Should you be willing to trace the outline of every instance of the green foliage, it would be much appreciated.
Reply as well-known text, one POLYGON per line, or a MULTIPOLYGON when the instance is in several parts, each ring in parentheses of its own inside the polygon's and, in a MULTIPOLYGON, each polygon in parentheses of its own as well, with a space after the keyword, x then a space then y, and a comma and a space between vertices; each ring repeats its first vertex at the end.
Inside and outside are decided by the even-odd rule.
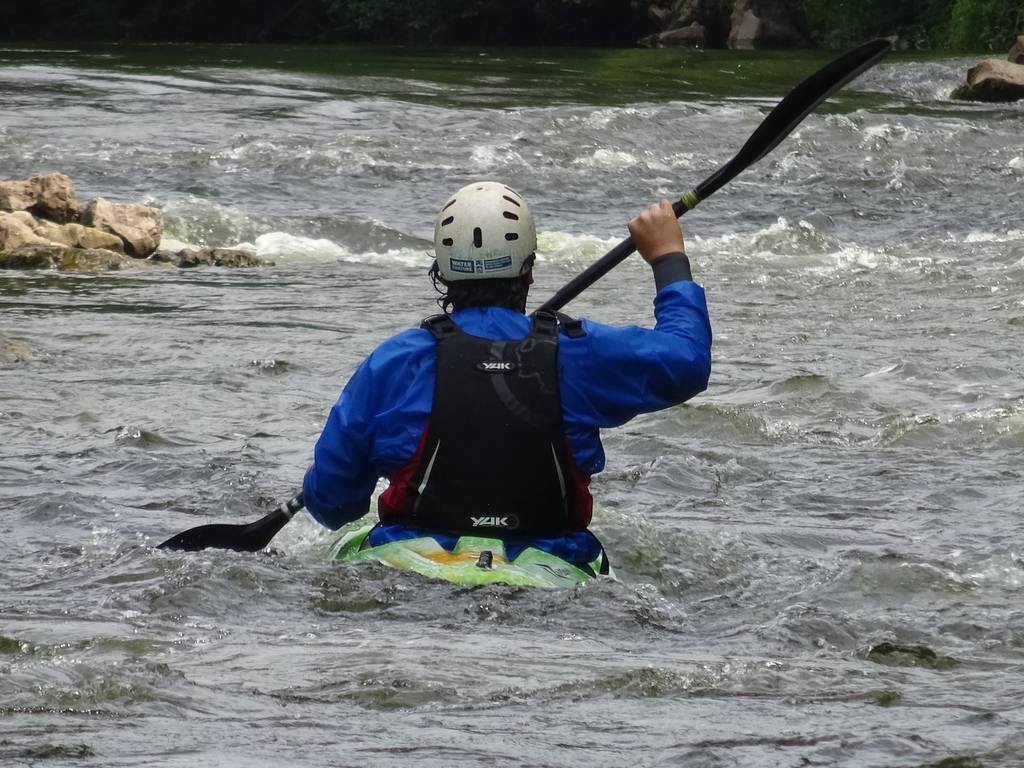
POLYGON ((898 35, 913 49, 950 48, 956 50, 999 50, 1009 48, 1017 34, 1024 32, 1024 0, 795 0, 800 3, 808 26, 817 44, 833 48, 846 47, 872 37, 898 35))
POLYGON ((375 41, 438 42, 458 44, 523 44, 630 45, 647 30, 645 7, 638 0, 469 0, 331 0, 331 14, 340 26, 356 37, 375 41))
MULTIPOLYGON (((649 3, 656 1, 664 6, 677 4, 678 0, 148 0, 36 0, 29 14, 23 4, 0 0, 0 39, 235 42, 350 41, 427 44, 467 44, 632 46, 637 39, 654 31, 654 22, 646 16, 649 3)), ((912 48, 952 48, 958 50, 999 50, 1009 48, 1016 34, 1024 33, 1024 0, 784 0, 808 30, 815 45, 833 48, 847 47, 877 36, 899 35, 912 48)), ((720 2, 723 20, 730 16, 735 0, 708 0, 713 6, 720 2)))
POLYGON ((947 43, 951 49, 967 51, 996 51, 1007 48, 1013 41, 1015 34, 1024 32, 1024 2, 1020 0, 953 0, 947 43))
POLYGON ((913 48, 931 48, 943 44, 951 0, 802 0, 808 26, 816 43, 824 47, 833 48, 849 47, 872 37, 899 35, 913 48))
POLYGON ((16 3, 0 2, 0 39, 75 39, 250 42, 307 40, 314 41, 346 40, 407 43, 631 45, 650 29, 644 0, 151 0, 142 4, 134 0, 37 0, 30 15, 16 3))

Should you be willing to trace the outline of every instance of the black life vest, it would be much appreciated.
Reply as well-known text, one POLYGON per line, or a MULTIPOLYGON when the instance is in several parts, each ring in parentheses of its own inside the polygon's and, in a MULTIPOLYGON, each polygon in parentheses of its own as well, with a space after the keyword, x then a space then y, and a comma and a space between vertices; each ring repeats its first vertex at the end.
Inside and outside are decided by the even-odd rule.
POLYGON ((446 314, 428 318, 422 324, 436 339, 436 379, 432 410, 417 465, 406 486, 401 522, 413 528, 462 534, 552 536, 569 532, 572 489, 568 451, 564 435, 558 373, 558 320, 553 313, 536 313, 529 334, 521 340, 493 340, 464 333, 446 314))

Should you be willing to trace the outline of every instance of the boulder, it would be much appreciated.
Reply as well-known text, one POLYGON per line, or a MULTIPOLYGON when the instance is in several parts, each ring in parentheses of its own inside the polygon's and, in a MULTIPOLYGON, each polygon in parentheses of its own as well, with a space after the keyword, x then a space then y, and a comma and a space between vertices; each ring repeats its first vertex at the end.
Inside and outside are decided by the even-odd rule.
POLYGON ((58 223, 73 221, 78 218, 78 204, 73 185, 69 177, 60 173, 36 175, 25 181, 0 181, 0 211, 18 211, 27 210, 58 223))
POLYGON ((258 258, 255 254, 244 250, 224 248, 211 248, 202 250, 209 251, 214 266, 237 268, 265 266, 272 265, 272 262, 258 258))
MULTIPOLYGON (((258 258, 253 253, 243 250, 222 248, 206 247, 199 250, 185 249, 176 254, 176 266, 183 268, 192 268, 200 266, 241 267, 268 266, 274 263, 258 258)), ((162 258, 167 258, 168 252, 159 252, 162 258)))
POLYGON ((124 243, 118 236, 93 228, 74 223, 60 225, 44 220, 36 220, 34 230, 37 235, 51 242, 67 246, 88 249, 102 249, 120 253, 124 252, 124 243))
POLYGON ((124 243, 126 252, 133 256, 141 258, 147 257, 155 251, 163 233, 165 224, 162 212, 158 209, 139 204, 122 204, 112 203, 102 198, 96 198, 88 203, 82 214, 82 223, 86 225, 118 236, 124 243))
POLYGON ((65 223, 77 220, 79 215, 78 201, 71 179, 63 173, 53 173, 49 174, 33 176, 29 181, 35 193, 36 201, 33 207, 42 217, 58 223, 65 223))
POLYGON ((659 26, 662 31, 641 39, 638 44, 649 47, 665 47, 724 46, 728 30, 728 21, 721 0, 678 0, 668 6, 655 3, 648 7, 648 16, 659 26))
POLYGON ((1008 61, 1017 64, 1024 64, 1024 35, 1019 35, 1010 50, 1008 56, 1008 61))
POLYGON ((728 38, 728 48, 733 49, 760 49, 805 47, 809 42, 799 22, 799 18, 791 3, 781 0, 736 0, 731 17, 731 26, 728 38))
POLYGON ((0 334, 0 364, 12 364, 24 362, 30 362, 32 359, 32 352, 28 345, 12 339, 0 334))
POLYGON ((176 252, 168 250, 157 250, 147 258, 147 261, 159 264, 167 264, 175 266, 179 266, 179 252, 176 252))
POLYGON ((953 91, 952 98, 976 101, 993 102, 1008 102, 1024 98, 1024 64, 1017 64, 999 59, 986 59, 968 70, 966 82, 953 91))
POLYGON ((25 211, 12 212, 0 212, 0 253, 12 251, 26 245, 47 245, 51 242, 35 232, 33 226, 35 221, 31 215, 25 211))
POLYGON ((75 247, 55 242, 42 241, 25 243, 9 248, 0 247, 0 269, 38 269, 68 272, 102 272, 128 269, 170 267, 188 268, 202 266, 213 266, 233 268, 272 266, 274 262, 257 258, 253 253, 244 250, 208 247, 197 250, 167 251, 157 251, 146 259, 138 259, 110 249, 75 247))
POLYGON ((56 270, 65 252, 70 250, 65 246, 49 243, 42 244, 30 244, 7 250, 0 248, 0 268, 7 269, 33 269, 56 270))
POLYGON ((672 29, 646 37, 638 41, 640 45, 653 48, 678 47, 704 47, 707 42, 707 35, 704 26, 695 22, 687 26, 672 29))
POLYGON ((0 211, 12 212, 25 210, 33 206, 36 200, 33 188, 29 181, 0 181, 0 211))
POLYGON ((673 16, 673 8, 670 6, 664 6, 657 3, 654 3, 648 6, 647 13, 648 17, 662 30, 670 28, 673 16))
POLYGON ((0 268, 11 269, 39 269, 72 272, 102 272, 147 266, 152 266, 148 262, 131 258, 121 253, 100 249, 74 248, 58 244, 57 243, 25 245, 9 251, 0 251, 0 268))
POLYGON ((57 269, 63 272, 96 272, 115 271, 150 266, 147 262, 129 257, 122 253, 102 249, 82 248, 68 248, 61 257, 57 269))

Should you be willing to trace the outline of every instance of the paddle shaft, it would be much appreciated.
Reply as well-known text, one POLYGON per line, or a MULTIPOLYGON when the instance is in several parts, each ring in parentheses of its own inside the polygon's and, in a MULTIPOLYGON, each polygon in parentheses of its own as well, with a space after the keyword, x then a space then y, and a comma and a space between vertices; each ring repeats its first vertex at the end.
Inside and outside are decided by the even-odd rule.
MULTIPOLYGON (((800 83, 776 105, 734 157, 694 189, 685 194, 672 205, 677 218, 692 209, 773 149, 809 114, 826 99, 863 72, 878 63, 891 49, 891 41, 880 39, 866 43, 834 60, 800 83)), ((538 309, 548 311, 558 311, 629 256, 636 250, 631 237, 627 237, 559 290, 538 309)))
MULTIPOLYGON (((632 237, 627 237, 607 253, 571 280, 554 294, 551 298, 542 304, 538 311, 546 311, 557 312, 636 251, 632 237)), ((673 204, 673 209, 677 217, 681 217, 689 209, 680 199, 673 204)))

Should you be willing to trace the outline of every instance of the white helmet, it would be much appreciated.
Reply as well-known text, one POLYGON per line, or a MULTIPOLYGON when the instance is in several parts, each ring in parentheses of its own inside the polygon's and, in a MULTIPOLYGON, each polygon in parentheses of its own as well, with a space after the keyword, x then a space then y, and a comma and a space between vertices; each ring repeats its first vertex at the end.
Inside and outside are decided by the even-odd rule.
POLYGON ((459 189, 440 211, 435 222, 434 243, 440 276, 447 281, 517 277, 529 270, 537 245, 536 231, 532 216, 523 197, 511 188, 496 182, 476 182, 459 189))

